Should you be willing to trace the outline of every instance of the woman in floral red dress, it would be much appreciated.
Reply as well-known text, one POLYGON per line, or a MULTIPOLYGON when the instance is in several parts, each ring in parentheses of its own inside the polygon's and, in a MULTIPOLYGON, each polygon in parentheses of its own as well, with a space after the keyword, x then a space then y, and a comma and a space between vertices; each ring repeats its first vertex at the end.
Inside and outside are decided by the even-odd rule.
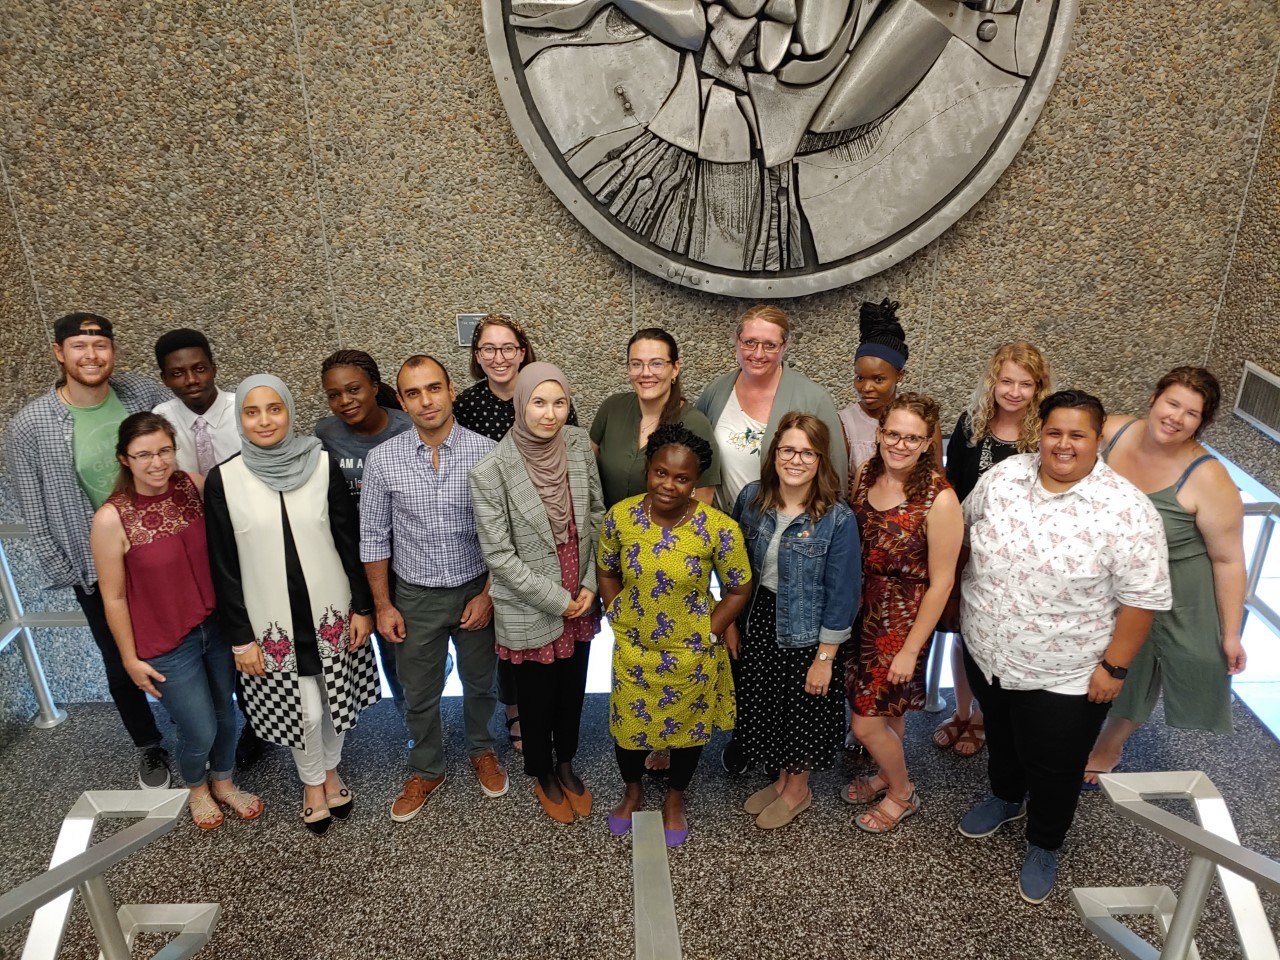
POLYGON ((907 392, 896 397, 881 415, 876 452, 853 481, 850 503, 857 518, 863 550, 863 599, 860 620, 860 654, 848 669, 847 690, 853 713, 853 732, 877 763, 877 772, 850 782, 841 795, 851 804, 879 803, 857 818, 856 826, 869 833, 886 833, 919 809, 920 801, 906 767, 903 745, 906 712, 923 708, 929 642, 950 593, 964 530, 960 503, 930 451, 939 424, 938 404, 927 396, 907 392))

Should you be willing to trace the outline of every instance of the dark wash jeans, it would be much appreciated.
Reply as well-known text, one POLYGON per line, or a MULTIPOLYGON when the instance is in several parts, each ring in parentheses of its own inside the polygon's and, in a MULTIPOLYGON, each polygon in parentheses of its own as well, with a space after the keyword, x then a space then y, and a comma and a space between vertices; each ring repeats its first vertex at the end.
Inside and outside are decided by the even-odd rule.
POLYGON ((106 620, 105 611, 100 590, 96 587, 91 593, 78 586, 74 587, 74 593, 88 622, 89 628, 101 654, 106 671, 109 692, 123 722, 136 747, 141 748, 160 745, 162 739, 145 693, 136 686, 124 667, 121 655, 106 620))
POLYGON ((992 793, 1005 802, 1020 803, 1027 799, 1027 842, 1047 850, 1059 850, 1073 821, 1087 760, 1111 705, 1089 702, 1087 695, 1069 695, 1040 690, 1005 690, 996 676, 989 684, 966 648, 964 655, 965 669, 974 694, 982 708, 988 747, 988 772, 992 793))

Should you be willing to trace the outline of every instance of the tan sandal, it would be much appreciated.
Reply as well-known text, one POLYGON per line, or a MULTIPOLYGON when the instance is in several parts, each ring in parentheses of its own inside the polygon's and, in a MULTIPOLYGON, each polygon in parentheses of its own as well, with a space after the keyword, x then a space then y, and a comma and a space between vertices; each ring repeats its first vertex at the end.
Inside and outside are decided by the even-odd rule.
POLYGON ((887 792, 880 804, 870 809, 855 820, 855 825, 865 832, 876 834, 888 833, 898 826, 902 820, 917 813, 920 807, 920 802, 917 791, 913 789, 912 794, 904 800, 893 796, 887 792), (896 815, 885 810, 885 806, 891 803, 899 809, 896 815))
POLYGON ((214 799, 237 815, 241 820, 250 821, 255 819, 261 815, 264 809, 264 804, 258 796, 247 792, 237 787, 224 794, 211 791, 214 799))
POLYGON ((970 719, 960 719, 955 713, 936 727, 932 735, 932 741, 935 746, 942 750, 951 749, 966 733, 970 724, 970 719))
POLYGON ((955 742, 952 749, 959 756, 968 758, 977 755, 983 748, 986 742, 985 727, 983 722, 979 721, 970 723, 967 728, 955 742), (962 745, 967 749, 961 749, 962 745))
POLYGON ((194 823, 202 830, 213 830, 222 824, 224 819, 223 813, 210 793, 206 792, 199 794, 192 792, 189 797, 189 807, 194 823))
POLYGON ((872 802, 888 791, 888 784, 877 772, 868 776, 858 777, 846 785, 840 792, 841 798, 847 803, 853 805, 864 805, 872 802), (873 785, 876 780, 880 780, 883 786, 877 787, 873 785))

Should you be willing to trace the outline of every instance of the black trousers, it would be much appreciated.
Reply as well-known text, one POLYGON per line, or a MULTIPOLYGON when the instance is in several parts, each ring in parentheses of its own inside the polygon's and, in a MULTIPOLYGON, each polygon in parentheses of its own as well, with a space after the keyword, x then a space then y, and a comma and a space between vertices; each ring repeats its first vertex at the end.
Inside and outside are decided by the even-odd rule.
POLYGON ((964 656, 965 669, 975 696, 982 705, 988 748, 988 773, 993 795, 1007 802, 1019 803, 1027 799, 1027 841, 1046 850, 1059 850, 1073 821, 1088 757, 1110 708, 1110 703, 1091 703, 1086 695, 1069 695, 1040 690, 1005 690, 996 677, 989 684, 966 649, 964 656))
POLYGON ((523 741, 524 768, 528 776, 541 777, 551 773, 555 763, 567 763, 574 759, 578 748, 590 648, 590 643, 576 643, 573 655, 566 659, 558 659, 549 664, 527 661, 511 666, 515 681, 523 741))
POLYGON ((123 661, 107 622, 101 592, 96 589, 90 594, 77 585, 73 591, 86 618, 94 640, 100 651, 106 671, 109 692, 123 722, 135 745, 140 748, 159 745, 162 739, 145 693, 136 686, 123 665, 123 661))
POLYGON ((496 672, 497 682, 497 697, 504 706, 518 705, 517 683, 516 676, 516 666, 507 660, 499 659, 496 672))
MULTIPOLYGON (((671 789, 682 791, 686 790, 696 770, 703 748, 698 746, 685 748, 674 748, 670 750, 670 767, 667 779, 668 784, 671 789)), ((645 761, 651 751, 645 750, 630 750, 622 748, 615 743, 615 755, 624 783, 635 784, 642 781, 645 771, 645 761)))

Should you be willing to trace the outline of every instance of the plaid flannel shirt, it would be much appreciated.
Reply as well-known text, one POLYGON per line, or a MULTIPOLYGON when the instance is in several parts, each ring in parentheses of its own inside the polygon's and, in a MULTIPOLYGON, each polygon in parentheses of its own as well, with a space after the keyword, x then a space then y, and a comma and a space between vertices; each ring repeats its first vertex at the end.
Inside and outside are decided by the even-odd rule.
MULTIPOLYGON (((90 549, 90 527, 94 511, 76 476, 72 446, 74 427, 73 415, 56 395, 56 386, 23 407, 9 424, 5 448, 7 470, 31 534, 34 549, 52 586, 92 589, 98 580, 90 549)), ((108 381, 128 413, 147 412, 173 395, 153 379, 134 374, 117 374, 108 381)))

